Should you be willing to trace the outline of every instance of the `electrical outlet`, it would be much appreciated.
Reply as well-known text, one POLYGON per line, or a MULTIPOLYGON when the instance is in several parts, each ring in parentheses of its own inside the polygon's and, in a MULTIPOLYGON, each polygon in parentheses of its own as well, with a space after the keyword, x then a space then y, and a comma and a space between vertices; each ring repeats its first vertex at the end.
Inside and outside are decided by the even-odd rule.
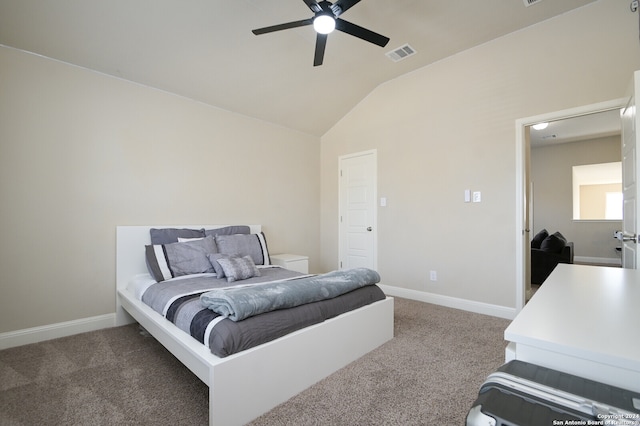
POLYGON ((435 270, 431 270, 430 273, 430 280, 433 281, 437 281, 437 272, 435 270))

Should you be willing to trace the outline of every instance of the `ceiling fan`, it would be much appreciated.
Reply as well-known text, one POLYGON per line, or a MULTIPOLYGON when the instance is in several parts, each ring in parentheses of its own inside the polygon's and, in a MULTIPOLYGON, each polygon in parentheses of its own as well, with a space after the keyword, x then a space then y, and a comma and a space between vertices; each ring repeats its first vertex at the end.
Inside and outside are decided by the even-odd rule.
POLYGON ((314 14, 315 17, 252 30, 255 35, 259 35, 267 33, 309 25, 313 25, 317 33, 314 60, 314 66, 322 65, 328 34, 335 29, 383 47, 389 42, 389 38, 339 18, 339 16, 361 1, 359 0, 339 0, 332 4, 330 1, 303 0, 305 4, 309 7, 314 14))

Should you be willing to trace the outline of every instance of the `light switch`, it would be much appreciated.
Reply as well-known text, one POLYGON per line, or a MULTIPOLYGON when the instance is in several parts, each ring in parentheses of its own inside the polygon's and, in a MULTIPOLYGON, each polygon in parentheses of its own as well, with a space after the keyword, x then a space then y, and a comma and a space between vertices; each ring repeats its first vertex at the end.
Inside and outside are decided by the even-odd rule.
POLYGON ((387 205, 387 201, 386 197, 381 197, 380 200, 380 205, 381 207, 385 207, 387 205))
POLYGON ((478 203, 481 202, 481 192, 479 191, 474 191, 473 194, 473 201, 474 203, 478 203))
POLYGON ((465 189, 464 192, 464 202, 466 203, 471 202, 471 191, 469 189, 465 189))

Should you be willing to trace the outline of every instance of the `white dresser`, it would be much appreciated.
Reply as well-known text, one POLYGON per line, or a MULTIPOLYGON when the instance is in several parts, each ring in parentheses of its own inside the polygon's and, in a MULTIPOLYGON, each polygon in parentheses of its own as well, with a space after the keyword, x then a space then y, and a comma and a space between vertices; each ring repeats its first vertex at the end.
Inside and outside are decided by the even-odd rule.
POLYGON ((505 338, 509 343, 506 352, 507 361, 514 358, 627 389, 640 392, 640 271, 620 268, 577 265, 560 263, 532 298, 504 332, 505 338))
POLYGON ((281 266, 287 269, 296 271, 304 274, 308 274, 308 257, 300 255, 292 254, 288 254, 280 254, 270 255, 270 259, 273 264, 281 266))

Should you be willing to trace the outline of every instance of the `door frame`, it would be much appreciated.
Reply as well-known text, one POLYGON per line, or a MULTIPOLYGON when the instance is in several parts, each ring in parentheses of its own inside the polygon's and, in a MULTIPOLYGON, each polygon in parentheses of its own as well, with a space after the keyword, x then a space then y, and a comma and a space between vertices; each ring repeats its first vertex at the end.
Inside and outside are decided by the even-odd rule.
POLYGON ((625 130, 625 122, 629 118, 623 118, 622 135, 622 146, 623 200, 622 243, 622 268, 636 269, 640 268, 640 253, 638 235, 640 231, 638 215, 640 214, 640 189, 638 186, 638 166, 640 159, 638 156, 638 133, 640 130, 638 124, 638 115, 636 109, 638 102, 640 87, 640 71, 635 71, 632 77, 626 93, 628 101, 625 105, 623 112, 627 112, 628 109, 632 109, 631 136, 630 141, 627 137, 625 130), (630 189, 625 185, 629 183, 625 177, 633 179, 633 189, 630 189), (633 194, 632 198, 633 202, 629 203, 629 199, 626 193, 633 194), (633 177, 626 175, 629 170, 636 173, 633 177), (632 154, 631 159, 632 163, 630 164, 625 160, 629 158, 629 154, 632 154), (635 236, 635 240, 628 240, 623 237, 630 237, 635 236), (627 214, 629 205, 632 211, 627 214), (626 146, 626 142, 629 142, 629 146, 626 146))
POLYGON ((526 228, 525 217, 525 212, 527 208, 526 189, 530 183, 526 177, 527 163, 529 159, 529 148, 527 144, 527 127, 540 122, 553 121, 587 115, 595 113, 624 108, 627 103, 628 98, 619 98, 611 100, 543 114, 517 119, 515 120, 516 140, 516 212, 515 243, 516 251, 516 275, 515 279, 516 291, 515 311, 517 315, 524 306, 526 294, 525 285, 527 281, 525 263, 529 254, 529 243, 531 236, 526 228))
POLYGON ((374 205, 372 218, 373 236, 373 250, 372 250, 374 270, 377 270, 378 264, 378 231, 377 222, 378 210, 377 193, 378 189, 377 168, 378 164, 377 149, 369 150, 342 155, 338 157, 338 232, 338 263, 337 268, 341 269, 341 262, 345 254, 343 251, 344 235, 344 228, 340 218, 342 211, 342 182, 340 177, 343 161, 353 158, 360 157, 367 155, 371 155, 374 163, 373 192, 374 205))

